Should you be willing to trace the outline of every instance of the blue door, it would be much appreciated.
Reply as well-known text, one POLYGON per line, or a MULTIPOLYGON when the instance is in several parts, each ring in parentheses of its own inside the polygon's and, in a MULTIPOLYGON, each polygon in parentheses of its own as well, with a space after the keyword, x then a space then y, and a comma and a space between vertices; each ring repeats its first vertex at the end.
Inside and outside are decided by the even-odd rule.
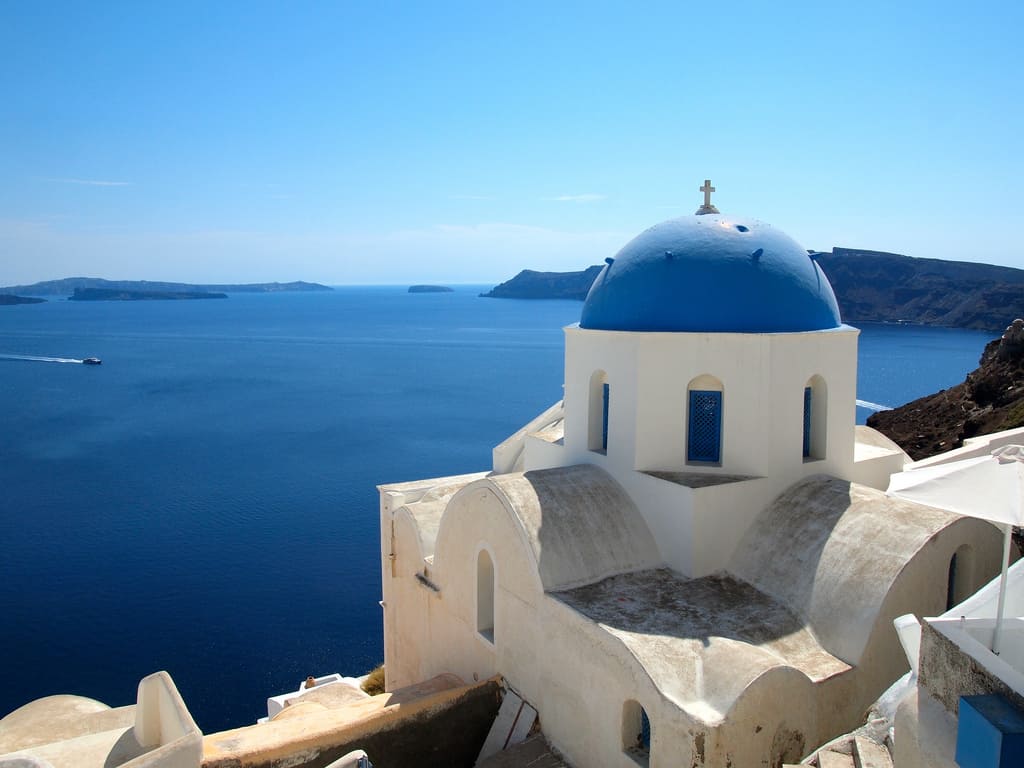
POLYGON ((721 454, 722 392, 716 391, 691 390, 689 394, 689 422, 687 452, 687 460, 691 462, 719 462, 721 454))

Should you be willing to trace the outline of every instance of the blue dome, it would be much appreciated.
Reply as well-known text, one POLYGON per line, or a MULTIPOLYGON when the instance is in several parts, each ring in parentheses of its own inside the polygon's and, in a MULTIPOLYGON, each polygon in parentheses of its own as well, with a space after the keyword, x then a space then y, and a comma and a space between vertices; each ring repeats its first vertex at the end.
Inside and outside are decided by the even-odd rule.
POLYGON ((579 326, 589 329, 629 331, 720 332, 761 333, 814 331, 838 327, 842 321, 829 279, 801 246, 785 234, 757 220, 710 214, 674 218, 649 228, 624 246, 599 274, 586 297, 579 326))

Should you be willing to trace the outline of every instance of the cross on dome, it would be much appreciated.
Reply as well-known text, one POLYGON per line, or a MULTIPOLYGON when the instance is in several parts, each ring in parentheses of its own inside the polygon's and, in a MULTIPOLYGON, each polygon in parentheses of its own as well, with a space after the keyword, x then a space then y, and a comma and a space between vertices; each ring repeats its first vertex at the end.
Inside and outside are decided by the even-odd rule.
POLYGON ((705 179, 704 184, 698 190, 704 193, 704 201, 700 208, 697 210, 695 215, 716 214, 721 213, 711 202, 711 193, 716 191, 716 188, 711 185, 710 179, 705 179))

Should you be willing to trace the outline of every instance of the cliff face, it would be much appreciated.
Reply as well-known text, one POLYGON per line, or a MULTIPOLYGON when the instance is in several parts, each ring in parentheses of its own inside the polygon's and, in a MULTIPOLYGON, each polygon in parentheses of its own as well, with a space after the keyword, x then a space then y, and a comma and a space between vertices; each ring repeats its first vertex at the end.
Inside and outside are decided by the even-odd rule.
POLYGON ((983 264, 908 257, 897 254, 834 247, 832 253, 819 253, 817 260, 833 286, 844 321, 901 322, 943 326, 994 330, 1003 328, 1016 317, 1024 317, 1024 270, 983 264))
POLYGON ((1024 320, 1015 320, 1002 337, 987 344, 980 360, 979 368, 969 374, 962 384, 919 399, 898 408, 873 414, 867 421, 867 425, 878 430, 895 441, 915 460, 960 447, 964 439, 977 435, 1024 426, 1024 320))

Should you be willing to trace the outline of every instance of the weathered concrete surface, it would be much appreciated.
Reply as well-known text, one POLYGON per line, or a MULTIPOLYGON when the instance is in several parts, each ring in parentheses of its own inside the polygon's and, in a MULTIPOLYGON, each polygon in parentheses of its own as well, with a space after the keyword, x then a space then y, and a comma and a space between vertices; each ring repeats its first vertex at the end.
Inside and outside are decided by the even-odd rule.
POLYGON ((636 506, 622 488, 608 473, 592 465, 576 465, 568 467, 494 476, 482 482, 491 484, 505 499, 511 512, 517 517, 538 565, 540 577, 545 590, 557 590, 595 581, 610 575, 654 566, 660 563, 660 556, 653 538, 636 506))
POLYGON ((415 686, 352 703, 337 709, 312 712, 304 717, 296 717, 209 735, 204 740, 203 768, 320 768, 356 749, 366 750, 375 768, 401 768, 405 766, 472 766, 499 707, 501 691, 496 680, 488 680, 472 686, 463 686, 453 675, 445 675, 415 686))
POLYGON ((130 727, 134 721, 134 705, 114 709, 94 699, 70 695, 54 695, 33 701, 12 712, 0 720, 0 754, 103 731, 130 727))
POLYGON ((1024 709, 1024 698, 926 622, 922 622, 919 683, 951 713, 958 714, 959 697, 964 696, 998 693, 1019 709, 1024 709))
POLYGON ((826 652, 798 618, 777 601, 744 582, 727 575, 685 579, 664 568, 612 577, 596 583, 553 595, 591 619, 620 639, 639 661, 657 687, 681 706, 698 701, 725 716, 748 687, 770 669, 789 667, 802 673, 813 683, 846 672, 850 667, 826 652))
MULTIPOLYGON (((887 497, 878 490, 824 476, 815 476, 796 484, 779 496, 762 514, 738 548, 728 570, 785 604, 810 625, 811 629, 831 653, 853 665, 860 661, 886 601, 896 599, 911 603, 906 612, 940 612, 946 596, 945 575, 951 555, 963 541, 977 541, 982 550, 975 559, 978 572, 972 580, 976 590, 998 566, 998 534, 990 524, 960 519, 951 513, 887 497), (931 574, 922 585, 906 585, 898 595, 893 592, 897 580, 908 575, 908 564, 916 558, 922 562, 915 569, 931 574), (957 525, 977 530, 970 536, 951 534, 949 545, 940 545, 945 529, 957 525), (928 550, 928 558, 919 557, 923 550, 928 550), (927 594, 917 588, 927 585, 927 594)), ((892 632, 891 617, 885 623, 887 632, 892 632)))

